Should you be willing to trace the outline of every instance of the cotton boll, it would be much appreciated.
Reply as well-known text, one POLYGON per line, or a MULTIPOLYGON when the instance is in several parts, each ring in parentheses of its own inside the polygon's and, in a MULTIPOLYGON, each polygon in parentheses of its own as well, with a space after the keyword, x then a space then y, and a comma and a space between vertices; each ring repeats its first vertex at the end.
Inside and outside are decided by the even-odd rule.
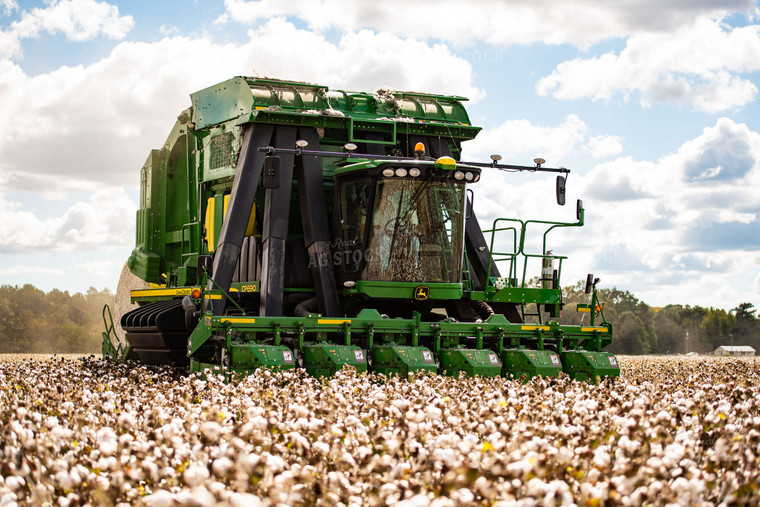
POLYGON ((227 473, 233 466, 233 462, 229 458, 225 457, 221 457, 213 461, 212 466, 212 471, 217 477, 221 477, 227 474, 227 473))
POLYGON ((437 420, 441 419, 443 412, 441 409, 435 406, 429 406, 426 410, 426 416, 428 419, 437 420))
POLYGON ((262 501, 260 497, 251 494, 235 492, 230 497, 228 501, 232 507, 262 507, 265 505, 262 501))
POLYGON ((312 449, 316 452, 324 456, 328 454, 330 450, 330 446, 323 442, 318 441, 313 444, 312 445, 312 449))
POLYGON ((426 507, 430 505, 433 499, 426 495, 422 494, 418 494, 408 499, 400 501, 395 505, 398 507, 426 507))
POLYGON ((118 440, 114 431, 111 428, 105 427, 99 429, 96 436, 96 443, 98 444, 98 448, 101 454, 105 456, 112 456, 118 450, 118 440))
POLYGON ((221 426, 217 423, 213 421, 205 421, 201 426, 200 431, 210 444, 214 444, 218 441, 221 434, 222 430, 221 426))
POLYGON ((25 483, 23 479, 15 476, 9 476, 5 478, 5 485, 10 491, 14 492, 20 489, 25 483))
POLYGON ((205 481, 210 478, 210 474, 207 467, 199 464, 191 464, 185 471, 183 475, 183 479, 188 486, 193 487, 203 483, 205 481))
POLYGON ((166 490, 160 490, 156 492, 143 498, 141 501, 142 504, 147 507, 172 507, 174 504, 174 495, 166 490))
POLYGON ((605 468, 610 465, 611 459, 609 452, 609 448, 606 446, 602 446, 594 450, 593 461, 596 466, 600 468, 605 468))

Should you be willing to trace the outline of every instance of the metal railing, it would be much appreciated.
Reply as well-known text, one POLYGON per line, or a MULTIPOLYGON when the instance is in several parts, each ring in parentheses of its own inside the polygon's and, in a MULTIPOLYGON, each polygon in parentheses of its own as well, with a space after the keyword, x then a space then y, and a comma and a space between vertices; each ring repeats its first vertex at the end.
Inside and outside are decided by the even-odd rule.
MULTIPOLYGON (((506 279, 509 287, 526 288, 527 267, 530 259, 545 259, 558 260, 556 283, 558 284, 561 277, 562 261, 568 258, 566 256, 554 255, 547 248, 547 235, 553 230, 560 227, 579 227, 583 225, 582 215, 578 222, 574 223, 534 220, 523 220, 511 218, 498 218, 494 220, 492 228, 483 231, 484 234, 491 233, 491 239, 489 245, 489 260, 487 273, 490 273, 493 265, 500 262, 508 262, 509 267, 506 279), (541 224, 551 226, 543 233, 542 253, 525 253, 525 242, 528 224, 541 224), (497 233, 502 233, 506 231, 512 231, 512 251, 494 251, 497 233), (518 275, 519 261, 522 257, 522 276, 518 275), (515 225, 499 227, 500 222, 514 223, 515 225)), ((489 278, 486 287, 494 287, 489 278)), ((543 275, 538 278, 543 279, 543 275)))

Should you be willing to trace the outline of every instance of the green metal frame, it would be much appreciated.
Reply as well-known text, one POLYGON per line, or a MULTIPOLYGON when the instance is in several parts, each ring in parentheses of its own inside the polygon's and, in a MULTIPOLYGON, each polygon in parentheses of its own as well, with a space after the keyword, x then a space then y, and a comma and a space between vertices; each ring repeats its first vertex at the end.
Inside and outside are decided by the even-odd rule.
MULTIPOLYGON (((207 312, 190 338, 189 353, 193 354, 201 348, 212 335, 230 335, 232 330, 245 334, 247 340, 258 342, 269 340, 275 345, 280 345, 283 334, 295 336, 300 347, 313 337, 318 341, 329 334, 341 334, 345 345, 353 344, 355 335, 367 341, 371 350, 375 335, 385 334, 409 337, 410 345, 417 346, 422 338, 434 344, 436 354, 443 348, 458 344, 464 338, 475 337, 480 350, 486 342, 494 344, 499 355, 506 347, 519 346, 521 340, 532 339, 555 343, 558 350, 581 348, 588 350, 599 351, 611 342, 612 325, 608 323, 596 326, 568 326, 553 322, 543 325, 511 323, 502 315, 494 314, 485 321, 480 323, 447 321, 437 322, 422 322, 417 314, 415 319, 384 319, 375 309, 364 309, 355 318, 333 318, 312 314, 306 317, 217 316, 207 312)), ((406 339, 395 342, 405 345, 406 339)))

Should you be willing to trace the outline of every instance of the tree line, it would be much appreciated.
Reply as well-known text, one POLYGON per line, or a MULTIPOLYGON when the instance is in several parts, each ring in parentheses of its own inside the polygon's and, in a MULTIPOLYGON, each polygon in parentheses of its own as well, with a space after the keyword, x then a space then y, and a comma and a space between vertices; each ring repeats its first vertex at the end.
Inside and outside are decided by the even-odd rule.
POLYGON ((85 294, 79 293, 71 294, 67 291, 53 290, 46 293, 30 284, 21 287, 6 285, 0 286, 0 353, 98 353, 101 349, 101 333, 104 329, 102 314, 103 306, 107 303, 113 307, 115 297, 109 290, 99 291, 91 287, 85 294))
MULTIPOLYGON (((604 303, 603 312, 605 319, 613 324, 614 334, 613 342, 606 350, 620 354, 681 354, 689 352, 707 353, 722 345, 750 345, 760 354, 760 320, 752 303, 742 303, 730 310, 673 304, 660 308, 654 308, 641 301, 628 291, 613 289, 599 289, 599 299, 604 303)), ((27 283, 24 287, 0 285, 0 353, 98 353, 101 349, 101 334, 104 329, 102 310, 106 302, 113 308, 115 297, 108 289, 101 291, 91 288, 85 294, 54 290, 46 293, 27 283)), ((584 290, 585 282, 563 288, 564 309, 560 321, 564 324, 589 323, 589 314, 576 312, 577 304, 587 304, 591 301, 584 290)))
MULTIPOLYGON (((745 302, 728 311, 718 308, 672 304, 659 308, 654 308, 636 298, 631 292, 612 289, 598 289, 599 300, 604 303, 602 310, 605 319, 613 324, 613 343, 604 350, 619 354, 682 354, 690 352, 704 353, 711 352, 720 346, 752 346, 760 356, 760 320, 752 303, 745 302)), ((590 304, 590 296, 585 293, 585 281, 563 289, 563 298, 565 305, 561 322, 568 324, 578 324, 585 315, 585 323, 589 323, 589 314, 576 312, 577 304, 590 304)))

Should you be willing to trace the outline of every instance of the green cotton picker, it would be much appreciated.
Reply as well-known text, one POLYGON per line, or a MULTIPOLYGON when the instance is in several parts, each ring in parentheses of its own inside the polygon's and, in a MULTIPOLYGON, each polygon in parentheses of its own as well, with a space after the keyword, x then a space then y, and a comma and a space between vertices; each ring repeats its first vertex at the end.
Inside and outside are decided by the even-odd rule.
POLYGON ((480 229, 470 187, 478 184, 483 171, 532 171, 557 173, 557 201, 564 205, 566 168, 547 168, 539 158, 530 166, 505 165, 497 154, 487 162, 461 162, 461 145, 482 130, 471 125, 461 97, 381 90, 373 94, 338 91, 312 84, 237 76, 191 95, 191 107, 181 113, 162 149, 152 150, 140 173, 140 207, 136 216, 136 245, 121 276, 135 289, 127 292, 123 315, 117 300, 115 326, 110 308, 104 308, 103 354, 115 359, 189 367, 190 372, 215 371, 228 376, 253 372, 256 368, 303 368, 312 376, 328 376, 348 365, 362 371, 404 376, 418 372, 514 377, 553 376, 562 371, 579 381, 620 375, 616 358, 602 349, 612 341, 612 325, 605 320, 596 293, 596 280, 590 275, 587 284, 589 322, 581 326, 561 325, 558 320, 563 304, 560 283, 563 256, 551 254, 546 235, 557 228, 583 226, 585 212, 579 200, 574 223, 499 218, 488 231, 480 229), (526 230, 543 229, 543 251, 526 253, 526 230), (541 276, 538 283, 529 283, 533 273, 541 276))

